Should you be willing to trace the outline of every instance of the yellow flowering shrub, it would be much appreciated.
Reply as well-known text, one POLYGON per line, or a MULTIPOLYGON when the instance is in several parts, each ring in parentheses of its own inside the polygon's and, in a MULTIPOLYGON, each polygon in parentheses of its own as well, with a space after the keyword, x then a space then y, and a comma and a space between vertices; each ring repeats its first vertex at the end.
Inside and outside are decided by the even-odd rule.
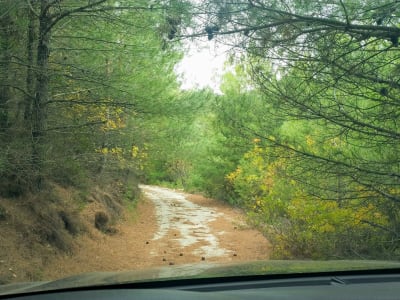
MULTIPOLYGON (((380 209, 378 202, 355 200, 336 201, 332 200, 322 200, 311 196, 306 193, 298 182, 289 176, 286 166, 290 163, 289 154, 281 155, 271 153, 271 149, 261 148, 259 141, 254 142, 254 148, 245 154, 236 170, 226 176, 226 180, 230 183, 239 198, 238 202, 246 211, 252 224, 262 230, 272 243, 274 251, 273 256, 277 258, 305 258, 322 259, 326 258, 365 257, 371 256, 373 252, 379 253, 379 249, 384 243, 385 236, 382 232, 382 228, 390 227, 389 219, 380 209)), ((310 146, 314 143, 310 136, 307 141, 310 146)))
POLYGON ((286 213, 287 211, 286 224, 280 224, 280 230, 273 231, 271 236, 275 243, 276 251, 275 255, 279 258, 283 256, 287 258, 300 257, 305 257, 317 259, 326 258, 340 258, 361 255, 368 252, 367 247, 374 243, 377 236, 378 227, 383 227, 388 225, 388 219, 378 212, 378 208, 371 204, 363 205, 354 200, 349 202, 344 205, 340 205, 337 201, 308 198, 299 196, 288 203, 286 213), (376 227, 371 227, 372 222, 376 227))

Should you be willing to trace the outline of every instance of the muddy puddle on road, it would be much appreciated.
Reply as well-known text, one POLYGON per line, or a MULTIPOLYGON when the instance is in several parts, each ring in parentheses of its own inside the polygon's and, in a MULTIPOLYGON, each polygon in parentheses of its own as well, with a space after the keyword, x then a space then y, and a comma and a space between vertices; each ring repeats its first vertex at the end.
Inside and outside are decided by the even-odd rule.
MULTIPOLYGON (((203 207, 188 200, 184 194, 170 189, 160 187, 141 185, 140 187, 145 194, 155 205, 157 219, 159 228, 153 237, 153 241, 162 241, 167 239, 177 244, 183 249, 190 249, 192 255, 202 257, 213 258, 230 256, 232 251, 221 247, 218 238, 224 232, 214 232, 209 224, 219 218, 227 218, 224 214, 209 207, 203 207), (171 239, 171 233, 173 233, 173 237, 171 239)), ((152 254, 157 255, 154 249, 152 254)))

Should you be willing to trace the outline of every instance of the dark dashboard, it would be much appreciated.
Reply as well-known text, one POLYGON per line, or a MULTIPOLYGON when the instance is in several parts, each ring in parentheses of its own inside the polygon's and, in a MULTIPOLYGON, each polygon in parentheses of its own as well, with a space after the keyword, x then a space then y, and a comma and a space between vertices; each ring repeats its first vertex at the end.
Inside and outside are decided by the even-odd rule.
POLYGON ((124 299, 147 300, 163 299, 168 300, 200 299, 204 300, 225 299, 233 300, 238 299, 339 299, 400 299, 400 273, 392 269, 390 273, 336 274, 317 274, 269 276, 253 276, 218 278, 179 280, 172 280, 111 285, 95 287, 74 288, 41 292, 34 292, 25 294, 0 296, 0 299, 19 299, 24 300, 53 299, 61 300, 68 299, 96 299, 105 300, 124 299))

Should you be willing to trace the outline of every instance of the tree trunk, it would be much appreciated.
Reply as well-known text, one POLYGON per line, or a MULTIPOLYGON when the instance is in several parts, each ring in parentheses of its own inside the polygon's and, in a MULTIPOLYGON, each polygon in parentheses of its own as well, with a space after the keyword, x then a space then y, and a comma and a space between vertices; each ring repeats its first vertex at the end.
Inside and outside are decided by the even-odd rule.
POLYGON ((49 81, 48 66, 50 50, 49 51, 51 17, 50 19, 48 9, 49 1, 47 0, 42 0, 39 21, 39 29, 37 51, 37 62, 36 85, 36 93, 33 100, 32 113, 32 162, 34 174, 33 188, 39 191, 42 187, 43 179, 43 161, 44 133, 46 117, 45 106, 48 99, 48 89, 49 81))
POLYGON ((0 132, 4 133, 9 126, 8 109, 8 103, 10 100, 10 80, 9 76, 10 72, 11 58, 12 48, 11 50, 12 25, 12 19, 8 13, 4 17, 0 18, 0 25, 1 29, 0 34, 1 51, 0 62, 0 83, 1 81, 0 90, 0 132))
POLYGON ((32 118, 32 103, 35 95, 35 78, 34 65, 35 61, 34 57, 35 53, 35 43, 37 39, 36 26, 36 16, 34 11, 34 7, 35 3, 31 3, 33 4, 28 8, 28 15, 29 21, 27 31, 27 48, 26 46, 27 54, 27 64, 26 85, 26 89, 27 93, 24 100, 24 120, 27 125, 32 118))

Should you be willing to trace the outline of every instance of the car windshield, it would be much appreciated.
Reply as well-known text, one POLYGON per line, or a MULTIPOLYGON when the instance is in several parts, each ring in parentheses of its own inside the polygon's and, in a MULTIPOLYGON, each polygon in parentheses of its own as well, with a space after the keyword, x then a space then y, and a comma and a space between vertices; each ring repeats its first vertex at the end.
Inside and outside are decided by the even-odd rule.
POLYGON ((400 256, 400 51, 400 6, 398 1, 376 0, 329 1, 277 0, 86 0, 0 0, 0 285, 50 281, 87 273, 109 272, 110 281, 121 282, 120 272, 128 272, 124 280, 197 276, 227 276, 242 272, 249 274, 315 272, 396 267, 400 256))

